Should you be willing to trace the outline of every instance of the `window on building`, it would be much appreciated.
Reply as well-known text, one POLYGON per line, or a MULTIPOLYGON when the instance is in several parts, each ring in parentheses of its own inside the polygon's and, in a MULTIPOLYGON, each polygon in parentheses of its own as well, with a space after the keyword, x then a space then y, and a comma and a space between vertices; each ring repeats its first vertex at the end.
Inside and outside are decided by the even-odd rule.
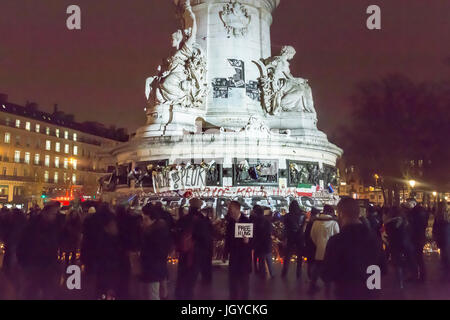
POLYGON ((48 167, 50 166, 50 155, 45 155, 45 166, 48 167))
POLYGON ((55 167, 58 168, 59 168, 59 157, 55 157, 55 167))
POLYGON ((59 135, 60 131, 61 130, 57 129, 55 131, 56 138, 57 136, 59 139, 59 135))
POLYGON ((54 183, 57 184, 58 182, 58 172, 55 172, 54 175, 54 183))
POLYGON ((10 133, 6 132, 4 138, 4 142, 9 144, 10 142, 10 133))
POLYGON ((65 144, 64 151, 67 155, 70 151, 69 148, 69 145, 67 144, 65 144))
POLYGON ((78 155, 78 148, 79 147, 75 146, 73 148, 73 153, 74 155, 78 155))
POLYGON ((58 142, 56 142, 55 146, 55 150, 56 152, 60 152, 60 143, 58 142))
POLYGON ((19 128, 20 128, 20 122, 22 122, 18 119, 16 119, 15 124, 16 127, 19 128))
POLYGON ((30 154, 29 152, 25 152, 24 162, 27 164, 30 164, 30 154))
POLYGON ((26 178, 29 174, 29 173, 27 168, 24 168, 24 175, 26 178))
POLYGON ((77 160, 75 159, 73 159, 72 162, 73 169, 76 170, 77 168, 77 160))
POLYGON ((20 145, 20 137, 18 134, 15 138, 16 141, 15 142, 16 145, 20 145))
POLYGON ((67 180, 67 174, 65 171, 63 174, 63 182, 65 183, 67 180))
POLYGON ((46 140, 46 150, 51 150, 51 141, 50 140, 46 140))
POLYGON ((73 133, 73 141, 77 141, 77 133, 73 133))
POLYGON ((1 185, 0 188, 0 195, 8 195, 9 193, 9 186, 7 185, 1 185))
POLYGON ((64 138, 67 139, 69 138, 69 132, 68 131, 64 131, 64 138))
POLYGON ((39 165, 40 159, 40 155, 39 154, 35 154, 34 161, 35 165, 39 165))
POLYGON ((36 124, 35 127, 35 132, 38 133, 40 132, 40 124, 36 124))
POLYGON ((17 176, 17 168, 14 168, 13 171, 13 176, 17 176))
POLYGON ((68 169, 68 158, 64 158, 64 168, 67 169, 68 169))
POLYGON ((19 163, 20 161, 20 151, 16 150, 14 154, 14 162, 19 163))
POLYGON ((31 123, 30 122, 26 122, 25 127, 26 130, 29 131, 31 130, 31 123))
POLYGON ((47 182, 49 181, 49 171, 45 171, 44 176, 44 181, 47 182))
POLYGON ((48 127, 46 127, 46 134, 49 135, 50 135, 50 128, 48 127))
POLYGON ((8 175, 7 174, 7 168, 5 167, 3 167, 2 174, 4 176, 8 175))
POLYGON ((75 173, 74 175, 73 173, 72 178, 72 182, 75 186, 76 184, 77 178, 75 173))

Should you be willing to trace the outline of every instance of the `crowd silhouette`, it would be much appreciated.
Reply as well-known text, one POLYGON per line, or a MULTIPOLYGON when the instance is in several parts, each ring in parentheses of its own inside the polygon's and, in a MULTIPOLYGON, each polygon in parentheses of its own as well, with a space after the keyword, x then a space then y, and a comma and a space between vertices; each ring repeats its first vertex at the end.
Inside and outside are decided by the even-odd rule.
POLYGON ((377 265, 383 274, 390 268, 395 272, 398 288, 404 288, 407 281, 425 281, 426 275, 423 252, 431 214, 434 220, 432 235, 440 251, 443 278, 448 282, 450 267, 450 214, 446 201, 441 201, 436 208, 424 208, 412 198, 399 207, 370 207, 363 215, 357 202, 349 198, 342 199, 336 209, 326 204, 322 211, 312 207, 307 213, 296 201, 291 199, 288 212, 280 217, 267 208, 256 204, 249 215, 243 213, 239 202, 230 200, 223 230, 218 232, 213 226, 215 220, 212 208, 205 208, 202 199, 190 199, 188 208, 180 207, 174 216, 158 201, 149 202, 139 210, 98 202, 84 209, 79 205, 74 205, 64 215, 58 202, 50 202, 42 209, 36 206, 25 213, 18 209, 1 208, 0 213, 0 239, 3 244, 4 256, 0 277, 0 299, 58 299, 65 284, 67 266, 74 264, 81 266, 85 299, 141 299, 150 300, 171 299, 190 300, 195 298, 195 288, 200 278, 203 285, 213 285, 214 275, 212 262, 215 255, 228 262, 229 282, 229 298, 235 300, 250 299, 250 275, 253 273, 262 280, 287 276, 291 260, 297 262, 295 271, 298 280, 302 278, 302 264, 306 261, 306 273, 309 282, 308 293, 313 295, 324 289, 326 297, 341 299, 377 299, 376 291, 366 288, 367 266, 377 265), (178 261, 174 297, 169 292, 169 258, 178 261), (253 236, 240 238, 235 236, 235 223, 253 223, 253 236), (281 275, 275 274, 273 263, 275 253, 283 264, 281 275), (276 227, 281 226, 281 242, 275 242, 276 227), (223 239, 223 248, 218 254, 216 243, 219 238, 223 239))

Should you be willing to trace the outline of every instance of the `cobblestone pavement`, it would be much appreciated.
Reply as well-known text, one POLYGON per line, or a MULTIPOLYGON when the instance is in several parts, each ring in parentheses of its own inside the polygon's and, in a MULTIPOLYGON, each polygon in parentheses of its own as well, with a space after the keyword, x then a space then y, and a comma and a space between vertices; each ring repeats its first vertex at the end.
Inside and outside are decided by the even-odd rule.
MULTIPOLYGON (((439 257, 435 254, 425 256, 427 275, 425 282, 407 282, 403 290, 398 288, 394 271, 390 268, 388 274, 382 277, 380 299, 389 300, 405 299, 412 300, 422 299, 441 300, 450 300, 450 281, 443 281, 443 276, 440 268, 439 257)), ((301 280, 297 280, 295 276, 294 264, 291 265, 289 275, 284 279, 280 277, 281 271, 281 264, 277 263, 274 265, 275 277, 271 279, 264 280, 252 274, 250 281, 250 299, 255 300, 316 300, 333 299, 333 296, 327 296, 322 288, 323 284, 319 281, 320 290, 314 295, 308 294, 308 287, 309 285, 306 273, 306 263, 303 267, 303 274, 301 280)), ((198 280, 195 290, 195 300, 228 300, 228 266, 215 266, 213 273, 213 283, 210 285, 204 285, 198 280)), ((83 273, 82 278, 82 290, 68 290, 63 280, 56 296, 58 299, 68 300, 81 299, 91 299, 94 286, 94 282, 87 279, 83 273)), ((174 290, 176 278, 176 265, 169 265, 169 299, 174 299, 174 290)))

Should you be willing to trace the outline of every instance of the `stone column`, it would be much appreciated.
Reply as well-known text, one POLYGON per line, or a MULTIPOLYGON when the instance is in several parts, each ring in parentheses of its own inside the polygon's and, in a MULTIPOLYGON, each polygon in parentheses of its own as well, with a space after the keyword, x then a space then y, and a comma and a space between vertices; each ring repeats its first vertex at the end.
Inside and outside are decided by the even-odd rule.
POLYGON ((280 0, 191 0, 191 4, 196 15, 198 27, 197 41, 205 51, 207 59, 208 71, 208 84, 211 88, 208 94, 205 119, 208 127, 223 127, 233 129, 240 129, 246 125, 251 115, 263 118, 263 112, 260 101, 260 94, 257 87, 257 81, 261 74, 253 61, 271 57, 270 27, 272 23, 272 12, 279 4, 280 0))

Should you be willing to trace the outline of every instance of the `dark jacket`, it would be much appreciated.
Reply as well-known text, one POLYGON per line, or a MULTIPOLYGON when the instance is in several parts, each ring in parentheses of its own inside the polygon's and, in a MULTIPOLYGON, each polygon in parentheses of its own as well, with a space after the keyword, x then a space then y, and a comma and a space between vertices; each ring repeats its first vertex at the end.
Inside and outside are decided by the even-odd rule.
POLYGON ((412 209, 410 210, 407 216, 408 221, 410 226, 411 238, 415 246, 423 247, 426 239, 425 232, 428 225, 429 214, 421 205, 417 205, 412 209))
POLYGON ((304 255, 308 260, 309 261, 314 260, 316 249, 316 247, 311 237, 311 231, 313 224, 315 220, 314 216, 306 225, 304 235, 305 242, 304 255))
POLYGON ((153 223, 150 227, 143 231, 141 255, 142 269, 141 280, 144 282, 156 282, 164 280, 168 276, 167 261, 168 256, 171 244, 170 231, 167 224, 162 218, 153 223))
POLYGON ((53 268, 56 268, 58 263, 58 252, 60 235, 61 231, 56 221, 52 222, 45 220, 43 216, 39 215, 39 216, 30 221, 25 229, 17 251, 19 262, 22 266, 37 269, 42 269, 48 271, 53 268))
POLYGON ((288 242, 303 245, 304 241, 303 225, 306 219, 306 214, 299 214, 289 213, 284 216, 283 220, 285 233, 285 236, 288 242))
MULTIPOLYGON (((252 242, 244 243, 244 239, 240 238, 235 238, 235 226, 236 222, 234 220, 230 219, 227 224, 226 230, 225 247, 225 255, 228 256, 229 254, 229 270, 230 274, 234 274, 238 275, 252 272, 252 242)), ((238 222, 241 223, 250 223, 250 220, 242 215, 238 222)))
POLYGON ((322 276, 325 282, 335 282, 336 296, 339 299, 367 299, 375 297, 378 290, 369 290, 367 287, 367 279, 371 275, 367 273, 367 268, 372 265, 378 265, 382 271, 385 270, 385 264, 384 257, 379 240, 372 231, 362 224, 353 224, 341 228, 340 233, 335 235, 330 238, 327 244, 323 265, 323 272, 322 276))
POLYGON ((272 226, 271 222, 264 217, 256 217, 254 221, 254 233, 253 246, 255 251, 255 255, 261 255, 268 254, 272 252, 272 237, 271 239, 272 231, 272 226))
POLYGON ((435 219, 435 221, 433 225, 433 237, 436 241, 437 245, 441 250, 450 249, 450 223, 445 221, 442 219, 435 219))

